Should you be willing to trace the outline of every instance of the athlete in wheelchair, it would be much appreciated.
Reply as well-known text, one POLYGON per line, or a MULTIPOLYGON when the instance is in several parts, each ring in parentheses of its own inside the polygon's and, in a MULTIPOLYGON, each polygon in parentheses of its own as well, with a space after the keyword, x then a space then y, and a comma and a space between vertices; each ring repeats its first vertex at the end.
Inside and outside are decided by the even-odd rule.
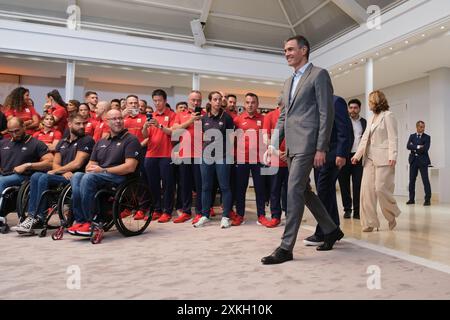
POLYGON ((8 122, 7 129, 12 139, 4 139, 0 140, 0 167, 1 171, 0 180, 0 231, 7 232, 8 228, 6 217, 8 213, 15 209, 15 201, 20 186, 23 182, 28 180, 31 174, 36 171, 46 171, 50 169, 52 165, 53 156, 49 151, 47 146, 42 142, 26 134, 23 120, 13 117, 8 122))
MULTIPOLYGON (((28 214, 26 219, 16 227, 12 227, 20 234, 33 235, 37 233, 41 236, 45 236, 47 230, 50 226, 50 220, 57 211, 58 198, 64 187, 69 183, 74 173, 84 170, 95 143, 92 137, 85 134, 85 126, 87 121, 79 114, 73 114, 68 118, 69 135, 58 142, 55 151, 52 170, 48 171, 47 173, 39 172, 34 173, 31 177, 29 187, 22 192, 19 200, 22 204, 18 208, 19 214, 24 216, 27 208, 28 214)), ((62 211, 57 226, 70 224, 70 218, 62 211)))
POLYGON ((85 173, 76 172, 71 179, 71 208, 75 222, 68 230, 70 234, 74 235, 91 237, 91 242, 98 243, 102 240, 103 232, 114 224, 120 232, 126 236, 141 234, 146 228, 151 220, 151 197, 146 184, 139 180, 139 159, 142 148, 137 138, 124 128, 124 118, 119 110, 110 110, 107 114, 107 119, 110 129, 110 136, 100 140, 94 146, 90 160, 86 167, 85 173), (136 214, 149 216, 150 219, 134 220, 136 214))

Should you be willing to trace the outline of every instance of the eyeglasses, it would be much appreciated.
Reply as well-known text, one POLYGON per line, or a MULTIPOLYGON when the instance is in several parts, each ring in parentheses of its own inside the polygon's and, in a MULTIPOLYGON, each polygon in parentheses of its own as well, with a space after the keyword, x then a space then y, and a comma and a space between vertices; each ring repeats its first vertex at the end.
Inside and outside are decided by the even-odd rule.
POLYGON ((113 118, 110 118, 107 120, 112 121, 114 122, 115 121, 122 121, 125 119, 122 117, 117 117, 113 118))
POLYGON ((21 132, 23 130, 21 129, 17 129, 13 130, 8 130, 6 131, 10 134, 17 134, 21 132))

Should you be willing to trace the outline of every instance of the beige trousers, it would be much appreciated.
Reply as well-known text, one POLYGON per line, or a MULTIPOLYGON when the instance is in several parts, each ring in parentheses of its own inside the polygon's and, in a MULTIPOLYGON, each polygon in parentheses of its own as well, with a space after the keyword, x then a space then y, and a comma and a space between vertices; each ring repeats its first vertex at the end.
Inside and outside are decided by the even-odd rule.
POLYGON ((365 162, 361 185, 360 206, 360 213, 361 223, 363 227, 371 227, 378 228, 381 226, 377 216, 377 200, 379 201, 382 212, 387 221, 392 222, 401 212, 397 205, 395 198, 393 196, 395 186, 394 182, 395 174, 395 167, 387 166, 375 166, 371 160, 367 159, 365 162))

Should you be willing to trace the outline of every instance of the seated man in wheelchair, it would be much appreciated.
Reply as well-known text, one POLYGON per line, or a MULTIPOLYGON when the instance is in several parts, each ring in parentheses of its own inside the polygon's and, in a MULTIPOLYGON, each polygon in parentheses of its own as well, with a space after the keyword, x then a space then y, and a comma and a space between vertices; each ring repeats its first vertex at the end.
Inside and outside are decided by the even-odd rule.
POLYGON ((107 119, 110 129, 110 133, 109 137, 99 140, 94 146, 89 163, 87 165, 84 173, 79 172, 75 173, 71 180, 72 192, 72 209, 75 221, 74 225, 68 229, 69 233, 73 235, 89 236, 91 233, 91 222, 96 209, 95 200, 95 195, 97 191, 109 185, 117 186, 125 182, 127 177, 135 173, 142 148, 137 138, 128 132, 124 127, 124 120, 120 111, 116 110, 110 110, 107 114, 107 119))
MULTIPOLYGON (((6 188, 13 186, 20 186, 26 180, 28 180, 30 175, 36 171, 46 171, 50 169, 52 165, 53 157, 48 148, 44 143, 25 133, 25 126, 23 120, 13 116, 7 123, 7 129, 12 139, 4 139, 0 140, 0 195, 1 198, 6 188)), ((7 214, 0 212, 1 216, 7 214)))
POLYGON ((50 188, 68 184, 70 180, 75 172, 83 172, 88 161, 95 143, 92 137, 85 134, 85 126, 87 121, 80 114, 71 114, 68 120, 69 135, 61 140, 56 145, 52 170, 48 171, 47 173, 37 172, 32 175, 30 181, 30 188, 28 212, 28 217, 18 226, 14 228, 19 234, 27 234, 34 233, 35 230, 43 228, 48 206, 46 199, 42 199, 44 192, 50 188))

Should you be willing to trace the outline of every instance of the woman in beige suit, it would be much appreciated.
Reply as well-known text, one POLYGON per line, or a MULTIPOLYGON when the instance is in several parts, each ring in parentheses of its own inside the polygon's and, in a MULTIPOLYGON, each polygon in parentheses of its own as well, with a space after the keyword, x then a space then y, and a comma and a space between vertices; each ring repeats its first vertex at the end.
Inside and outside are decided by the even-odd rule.
POLYGON ((361 222, 364 232, 370 232, 377 228, 377 231, 380 225, 377 215, 377 198, 383 214, 388 221, 390 230, 394 229, 396 225, 396 218, 401 213, 393 196, 394 189, 395 167, 397 156, 398 139, 397 134, 397 123, 392 112, 389 111, 389 106, 385 96, 381 91, 375 91, 369 94, 369 105, 370 109, 374 114, 363 135, 357 151, 351 160, 354 165, 363 157, 363 162, 364 168, 361 186, 360 207, 361 222))

